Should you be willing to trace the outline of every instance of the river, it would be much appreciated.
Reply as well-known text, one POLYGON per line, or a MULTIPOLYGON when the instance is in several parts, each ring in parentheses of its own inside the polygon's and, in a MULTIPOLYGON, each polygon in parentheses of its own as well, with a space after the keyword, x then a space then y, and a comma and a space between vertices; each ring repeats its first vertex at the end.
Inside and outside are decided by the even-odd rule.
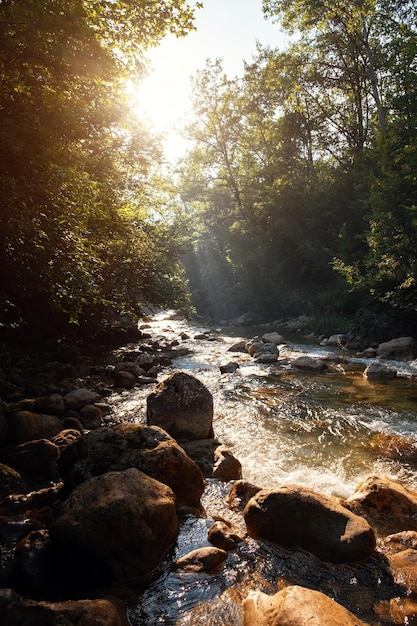
MULTIPOLYGON (((371 444, 373 436, 381 433, 405 436, 417 441, 417 368, 415 363, 388 363, 398 370, 399 376, 390 382, 373 382, 363 377, 363 370, 370 361, 351 356, 323 374, 295 373, 290 367, 291 361, 302 355, 331 359, 336 356, 346 356, 341 348, 327 348, 284 333, 285 342, 281 347, 277 365, 258 365, 248 354, 228 352, 229 347, 241 338, 248 338, 264 333, 265 329, 250 328, 216 329, 193 325, 168 313, 154 316, 150 324, 151 335, 170 341, 178 340, 184 332, 190 339, 180 339, 181 346, 190 348, 190 354, 176 359, 160 379, 174 370, 187 371, 203 382, 214 396, 214 435, 229 448, 242 464, 243 478, 267 489, 292 483, 310 487, 327 495, 348 497, 365 477, 374 472, 394 477, 407 487, 417 490, 417 477, 414 467, 397 459, 386 458, 377 453, 371 444), (239 362, 239 369, 234 374, 221 374, 219 366, 231 360, 239 362), (196 334, 209 331, 209 340, 194 339, 196 334)), ((186 517, 182 523, 179 539, 160 577, 143 595, 137 605, 131 607, 129 616, 133 626, 168 624, 209 626, 210 625, 243 625, 242 601, 249 591, 257 588, 272 594, 286 584, 297 583, 326 592, 370 623, 379 623, 374 607, 395 592, 395 586, 382 563, 377 559, 359 567, 327 565, 304 553, 288 551, 250 540, 228 555, 227 565, 215 575, 172 573, 172 561, 197 547, 208 545, 207 532, 215 515, 232 516, 223 503, 231 485, 209 481, 203 500, 207 513, 207 518, 186 517)), ((146 398, 151 389, 142 387, 113 398, 113 411, 122 419, 144 423, 146 418, 146 398)))

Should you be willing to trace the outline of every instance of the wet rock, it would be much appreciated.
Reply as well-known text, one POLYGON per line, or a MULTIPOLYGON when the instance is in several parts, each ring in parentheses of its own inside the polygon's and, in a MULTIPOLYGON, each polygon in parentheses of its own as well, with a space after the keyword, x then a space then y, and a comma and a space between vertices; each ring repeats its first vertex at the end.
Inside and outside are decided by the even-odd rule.
POLYGON ((323 561, 339 563, 367 560, 374 552, 376 544, 374 532, 366 520, 352 513, 332 499, 307 488, 296 485, 289 485, 272 491, 261 490, 249 501, 244 511, 244 516, 248 534, 255 538, 261 538, 293 549, 303 549, 310 552, 323 561))
POLYGON ((417 593, 417 550, 409 548, 388 557, 389 558, 390 565, 394 580, 399 584, 404 585, 413 593, 417 593))
POLYGON ((133 374, 135 378, 146 375, 145 370, 137 363, 133 361, 124 361, 117 364, 114 371, 116 377, 119 372, 129 372, 133 374))
POLYGON ((236 532, 230 522, 223 520, 217 520, 210 528, 208 532, 208 541, 216 547, 226 551, 232 550, 236 548, 238 544, 242 542, 243 538, 236 532))
POLYGON ((25 411, 21 411, 16 413, 11 413, 7 416, 8 426, 8 442, 12 445, 17 445, 31 441, 41 439, 50 439, 57 435, 62 430, 63 426, 62 420, 56 416, 36 413, 25 411))
POLYGON ((113 598, 111 599, 77 600, 55 603, 37 602, 33 600, 26 600, 10 604, 4 612, 2 624, 6 626, 55 626, 59 624, 66 626, 76 625, 81 626, 129 626, 124 603, 120 600, 113 598))
POLYGON ((260 339, 252 339, 252 340, 246 343, 245 347, 248 354, 253 357, 256 353, 257 351, 261 349, 264 344, 263 343, 260 339))
POLYGON ((274 331, 275 332, 266 333, 260 338, 266 343, 272 343, 277 345, 285 343, 283 338, 278 332, 274 331))
POLYGON ((402 625, 402 624, 406 624, 410 626, 414 626, 417 622, 417 603, 409 598, 396 597, 388 601, 382 600, 375 605, 375 611, 377 615, 381 617, 382 623, 402 625))
POLYGON ((402 337, 393 339, 390 341, 379 344, 377 350, 377 355, 383 358, 391 360, 413 360, 417 355, 417 347, 414 338, 410 337, 402 337))
POLYGON ((339 334, 334 334, 330 336, 327 340, 326 345, 329 346, 338 346, 345 345, 347 341, 347 335, 342 333, 337 333, 339 334))
POLYGON ((417 531, 408 530, 410 531, 404 531, 397 533, 392 534, 385 537, 383 541, 385 545, 389 552, 394 553, 400 552, 406 549, 410 548, 417 551, 417 531))
POLYGON ((279 354, 278 346, 274 343, 262 343, 261 347, 258 347, 253 355, 257 362, 267 363, 271 363, 277 361, 279 354))
POLYGON ((289 586, 271 596, 258 591, 252 592, 244 602, 244 626, 366 626, 366 623, 359 619, 344 607, 321 592, 298 586, 289 586))
POLYGON ((225 364, 220 366, 220 372, 223 374, 230 373, 234 373, 239 369, 239 365, 238 363, 233 361, 229 361, 229 362, 225 364))
POLYGON ((205 439, 203 440, 199 440, 183 442, 182 441, 181 446, 187 454, 199 467, 204 477, 211 479, 215 462, 215 452, 220 445, 217 439, 205 439))
POLYGON ((402 486, 399 482, 388 477, 374 474, 370 476, 360 484, 352 495, 343 503, 351 510, 366 517, 371 522, 373 526, 381 529, 385 535, 388 528, 391 533, 398 531, 417 529, 417 523, 414 518, 417 514, 417 494, 402 486))
POLYGON ((16 494, 12 494, 4 498, 0 503, 0 516, 12 517, 13 516, 22 516, 40 520, 45 523, 49 522, 52 517, 54 511, 60 503, 62 498, 62 491, 61 493, 62 482, 54 486, 33 491, 29 493, 16 494))
POLYGON ((14 404, 11 408, 12 412, 27 411, 52 415, 61 416, 65 410, 65 403, 62 395, 57 393, 36 398, 24 399, 14 404))
POLYGON ((89 390, 85 388, 77 388, 70 392, 65 395, 64 399, 66 410, 79 412, 84 406, 88 405, 100 400, 100 396, 94 392, 89 390))
POLYGON ((195 377, 183 372, 176 372, 161 382, 147 398, 147 424, 161 427, 177 440, 192 440, 205 439, 213 437, 213 397, 209 390, 195 377))
POLYGON ((0 499, 1 499, 13 493, 18 493, 26 490, 26 486, 25 482, 22 477, 17 470, 3 463, 0 463, 0 499))
POLYGON ((63 429, 59 434, 52 438, 51 442, 59 448, 60 452, 64 449, 69 445, 73 443, 81 436, 81 431, 74 429, 63 429))
POLYGON ((205 547, 203 548, 197 549, 189 553, 175 562, 174 567, 176 569, 181 569, 187 572, 205 572, 209 573, 217 568, 222 563, 227 559, 227 551, 214 547, 205 547))
POLYGON ((231 345, 228 349, 229 352, 240 352, 244 353, 247 352, 246 347, 247 342, 246 340, 242 340, 240 341, 235 343, 231 345))
POLYGON ((136 382, 136 378, 134 374, 128 371, 120 370, 115 376, 115 387, 121 387, 128 390, 133 388, 136 382))
POLYGON ((178 532, 178 520, 175 509, 175 496, 170 488, 132 467, 124 472, 111 472, 89 479, 76 488, 62 505, 59 514, 50 526, 50 538, 57 552, 75 575, 90 583, 121 582, 125 584, 140 584, 150 579, 175 540, 178 532))
POLYGON ((367 366, 363 374, 364 377, 370 380, 391 380, 397 377, 397 372, 394 368, 388 367, 380 363, 373 363, 367 366))
POLYGON ((370 442, 371 449, 378 454, 386 458, 401 460, 408 462, 417 463, 417 447, 416 442, 414 439, 394 434, 390 434, 378 433, 373 436, 370 442))
POLYGON ((242 467, 240 462, 226 446, 222 445, 215 449, 214 460, 215 461, 211 477, 226 482, 233 480, 237 480, 242 478, 242 467))
POLYGON ((308 356, 300 356, 291 363, 291 367, 292 369, 300 371, 316 373, 325 371, 329 369, 329 365, 320 359, 316 359, 308 356))
POLYGON ((179 503, 198 508, 204 488, 204 481, 201 471, 172 437, 158 427, 148 427, 132 424, 124 424, 113 428, 102 428, 85 434, 62 452, 58 462, 58 468, 67 486, 72 488, 92 477, 111 471, 122 471, 134 467, 172 488, 179 503))
POLYGON ((102 425, 102 413, 100 407, 94 405, 88 404, 82 408, 79 414, 79 418, 81 422, 86 429, 91 430, 98 428, 102 425))
POLYGON ((19 472, 28 484, 35 486, 44 484, 60 478, 57 466, 57 462, 59 455, 59 448, 49 440, 45 439, 38 439, 40 440, 29 441, 14 448, 4 457, 6 462, 12 467, 19 472))
POLYGON ((256 495, 261 489, 261 488, 245 480, 236 480, 232 486, 226 500, 229 508, 234 511, 243 511, 250 499, 256 495))

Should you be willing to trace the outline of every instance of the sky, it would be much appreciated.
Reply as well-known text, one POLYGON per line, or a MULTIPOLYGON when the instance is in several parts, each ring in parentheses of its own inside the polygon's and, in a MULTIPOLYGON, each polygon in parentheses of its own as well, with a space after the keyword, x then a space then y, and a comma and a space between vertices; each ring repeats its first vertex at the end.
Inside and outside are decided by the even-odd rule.
POLYGON ((184 153, 186 146, 185 141, 180 136, 178 130, 184 123, 191 108, 191 97, 190 76, 195 74, 197 70, 203 69, 208 58, 213 59, 222 58, 224 71, 231 78, 243 73, 243 60, 251 61, 256 52, 256 41, 265 46, 285 48, 286 40, 278 25, 264 19, 262 11, 262 0, 203 0, 204 9, 196 10, 196 30, 183 39, 168 35, 158 47, 150 50, 147 54, 151 62, 151 73, 135 91, 135 106, 137 114, 148 119, 154 130, 165 135, 164 147, 167 158, 171 161, 175 161, 184 153))

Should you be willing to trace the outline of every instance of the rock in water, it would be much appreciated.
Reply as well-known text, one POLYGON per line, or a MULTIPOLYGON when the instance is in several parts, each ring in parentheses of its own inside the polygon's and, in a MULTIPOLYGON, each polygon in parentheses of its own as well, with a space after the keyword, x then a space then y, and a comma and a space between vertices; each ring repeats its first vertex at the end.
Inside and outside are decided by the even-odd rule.
POLYGON ((245 521, 249 535, 276 543, 293 549, 303 549, 310 552, 323 561, 337 563, 363 561, 373 554, 376 544, 374 531, 366 520, 345 508, 334 500, 307 488, 295 485, 290 485, 272 491, 261 490, 249 501, 244 510, 245 521))
POLYGON ((178 520, 175 508, 175 498, 172 489, 133 468, 122 472, 112 472, 87 480, 74 490, 62 506, 59 514, 50 527, 50 538, 58 556, 76 578, 84 580, 89 586, 104 583, 117 582, 127 584, 141 584, 149 579, 177 537, 178 529, 178 520))
POLYGON ((244 626, 366 626, 366 623, 359 619, 344 607, 321 592, 297 586, 290 586, 271 596, 258 591, 251 594, 244 602, 244 626))
POLYGON ((175 372, 159 384, 156 388, 147 398, 147 424, 161 427, 177 440, 195 440, 213 438, 213 398, 210 392, 200 380, 186 373, 175 372))

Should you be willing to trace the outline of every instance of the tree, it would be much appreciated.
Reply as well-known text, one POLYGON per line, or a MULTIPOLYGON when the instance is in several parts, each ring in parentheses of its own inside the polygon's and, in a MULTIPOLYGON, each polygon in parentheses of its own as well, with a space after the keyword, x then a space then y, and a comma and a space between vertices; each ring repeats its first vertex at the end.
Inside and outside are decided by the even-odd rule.
MULTIPOLYGON (((13 323, 56 311, 75 319, 80 318, 82 310, 96 302, 109 302, 123 308, 127 301, 115 301, 115 293, 101 277, 109 267, 115 268, 122 251, 136 261, 131 266, 148 264, 146 246, 125 246, 124 242, 138 240, 142 222, 149 219, 150 212, 137 205, 146 195, 147 180, 160 157, 160 149, 156 140, 130 115, 125 94, 125 82, 129 72, 144 72, 144 50, 155 44, 169 31, 182 36, 192 27, 193 10, 185 0, 172 0, 168 2, 130 2, 82 0, 9 0, 0 4, 0 221, 2 236, 0 247, 0 296, 7 305, 13 323), (127 219, 124 213, 127 204, 136 207, 136 219, 127 219)), ((158 248, 165 239, 161 228, 149 227, 149 238, 158 248)), ((148 286, 141 291, 149 298, 152 292, 148 286)))

